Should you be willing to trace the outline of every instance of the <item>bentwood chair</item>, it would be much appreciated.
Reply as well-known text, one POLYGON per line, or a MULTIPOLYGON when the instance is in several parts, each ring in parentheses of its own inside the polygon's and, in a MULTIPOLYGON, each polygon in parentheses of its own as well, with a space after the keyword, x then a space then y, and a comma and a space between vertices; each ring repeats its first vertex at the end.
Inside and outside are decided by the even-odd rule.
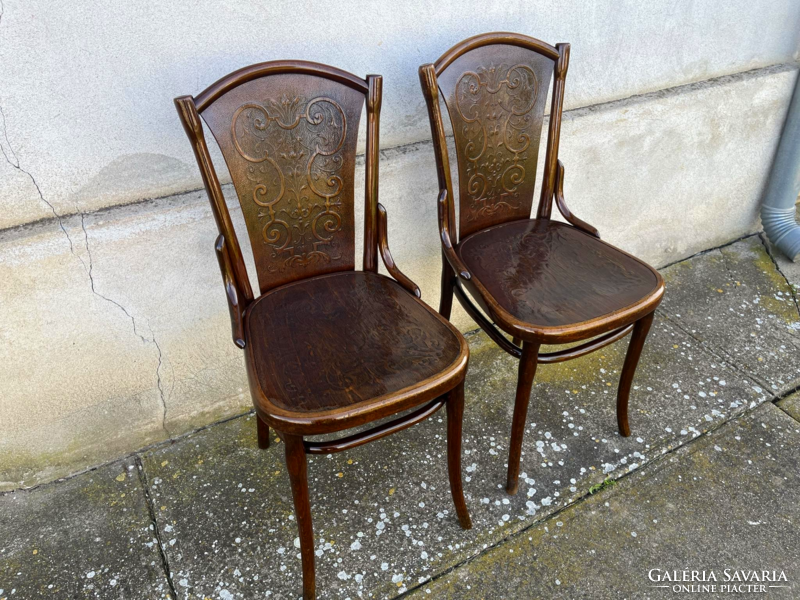
POLYGON ((400 431, 429 417, 445 404, 447 409, 447 454, 451 490, 461 527, 472 527, 462 491, 460 459, 464 379, 469 358, 466 340, 451 324, 421 301, 419 288, 397 269, 387 245, 386 211, 378 202, 378 156, 382 77, 371 74, 364 80, 333 67, 302 61, 277 61, 250 66, 226 76, 195 97, 181 96, 174 101, 198 162, 220 235, 215 246, 230 310, 234 343, 244 351, 246 369, 256 413, 259 447, 269 447, 269 426, 283 439, 299 531, 304 599, 315 597, 314 547, 308 488, 306 454, 326 454, 350 449, 400 431), (217 142, 229 170, 242 209, 256 266, 260 295, 254 298, 239 244, 205 140, 201 116, 217 142), (355 271, 354 175, 359 122, 365 100, 367 116, 366 176, 363 271, 355 271), (310 441, 305 436, 337 432, 410 410, 414 410, 370 429, 332 441, 310 441), (379 252, 393 279, 378 273, 376 257, 379 252))
POLYGON ((439 183, 438 214, 443 260, 439 314, 449 319, 454 292, 469 315, 504 350, 520 360, 508 464, 507 490, 511 495, 517 492, 522 440, 533 379, 539 363, 555 363, 585 355, 632 333, 618 388, 617 405, 618 428, 623 436, 630 435, 627 406, 632 380, 656 308, 663 296, 664 284, 658 272, 640 260, 600 240, 597 230, 569 212, 563 196, 564 168, 558 158, 562 106, 569 55, 569 44, 553 46, 529 37, 511 33, 490 33, 467 39, 444 53, 436 63, 420 66, 419 74, 430 117, 439 183), (551 73, 554 79, 541 192, 536 218, 530 218, 536 176, 538 152, 551 73), (457 237, 454 194, 439 93, 446 104, 455 140, 459 182, 459 216, 457 237), (579 345, 549 353, 539 353, 541 344, 556 345, 586 340, 579 345), (552 198, 568 224, 551 220, 552 198))

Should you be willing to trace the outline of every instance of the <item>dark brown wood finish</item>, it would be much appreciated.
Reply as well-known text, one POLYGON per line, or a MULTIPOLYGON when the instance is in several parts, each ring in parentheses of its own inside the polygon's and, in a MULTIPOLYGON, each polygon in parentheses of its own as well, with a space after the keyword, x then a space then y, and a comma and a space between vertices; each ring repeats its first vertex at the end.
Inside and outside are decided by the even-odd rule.
POLYGON ((654 313, 651 313, 636 321, 628 348, 619 383, 617 402, 618 427, 623 436, 630 436, 630 429, 628 419, 628 403, 630 391, 635 371, 647 336, 653 321, 654 313))
POLYGON ((513 415, 506 489, 510 495, 516 494, 518 487, 519 466, 521 457, 521 450, 530 396, 538 362, 539 343, 523 342, 522 355, 519 365, 518 384, 516 392, 514 411, 513 415))
POLYGON ((257 435, 258 445, 260 449, 265 449, 269 448, 270 444, 269 436, 270 434, 269 426, 259 417, 257 415, 257 435))
POLYGON ((448 470, 452 496, 454 501, 461 526, 465 529, 470 529, 472 524, 464 498, 461 477, 461 456, 462 428, 464 404, 464 381, 449 392, 447 400, 447 424, 448 428, 447 439, 448 470))
POLYGON ((287 468, 289 475, 300 541, 301 561, 303 577, 303 592, 304 600, 313 600, 315 596, 315 566, 313 529, 308 485, 306 452, 303 442, 302 436, 286 435, 282 437, 285 444, 285 456, 287 468))
POLYGON ((440 314, 449 318, 454 294, 465 309, 500 347, 521 360, 509 455, 507 491, 516 494, 524 427, 533 378, 538 364, 564 361, 588 354, 634 332, 621 378, 617 403, 620 434, 628 436, 627 407, 631 384, 654 312, 664 293, 664 282, 658 272, 638 259, 600 240, 598 230, 576 216, 567 206, 563 190, 565 169, 558 157, 563 100, 570 48, 568 44, 552 45, 515 33, 488 33, 465 40, 447 51, 436 63, 420 66, 420 81, 429 112, 439 184, 438 212, 443 263, 440 314), (535 219, 530 219, 546 97, 551 76, 553 83, 540 197, 535 219), (446 106, 454 133, 459 179, 459 230, 455 232, 456 214, 441 99, 446 106), (583 342, 562 351, 539 353, 540 344, 561 344, 583 342), (568 224, 551 221, 553 201, 568 224))
POLYGON ((515 329, 518 323, 524 323, 523 329, 545 343, 562 343, 566 329, 585 324, 593 327, 611 314, 616 321, 620 314, 637 310, 641 304, 648 304, 660 291, 660 276, 652 268, 573 226, 547 219, 525 219, 485 229, 465 238, 459 245, 459 254, 472 275, 487 291, 499 308, 492 316, 509 329, 515 329))
MULTIPOLYGON (((260 341, 248 347, 258 384, 261 407, 276 419, 283 417, 287 420, 275 428, 294 432, 295 419, 305 419, 307 415, 339 409, 338 420, 379 398, 396 400, 414 393, 419 386, 438 388, 439 380, 449 381, 453 372, 461 367, 462 343, 443 320, 436 319, 428 308, 395 281, 375 273, 350 271, 311 278, 276 288, 257 299, 248 312, 247 338, 260 341)), ((324 433, 328 426, 308 423, 314 433, 324 433)))
POLYGON ((389 249, 386 211, 378 202, 379 119, 382 93, 381 76, 369 75, 366 81, 332 67, 300 61, 279 61, 254 65, 228 75, 194 98, 187 95, 174 100, 200 168, 219 231, 215 246, 230 312, 234 344, 245 351, 245 364, 256 413, 259 448, 269 448, 270 426, 283 439, 300 535, 304 599, 315 598, 313 538, 305 455, 339 452, 395 433, 428 418, 446 403, 448 415, 448 467, 456 511, 463 528, 471 526, 461 483, 460 453, 464 379, 469 355, 465 339, 453 326, 419 299, 419 288, 399 270, 389 249), (238 195, 254 255, 260 292, 256 299, 251 288, 241 250, 206 143, 200 115, 218 142, 238 195), (354 171, 359 120, 366 103, 367 139, 363 271, 355 271, 354 171), (324 442, 304 440, 304 436, 338 432, 403 412, 410 411, 366 431, 324 442), (377 273, 379 253, 393 280, 377 273))
POLYGON ((232 89, 201 112, 222 151, 242 208, 253 251, 261 292, 296 279, 333 271, 352 270, 355 264, 354 175, 357 137, 364 96, 360 91, 322 77, 308 75, 301 77, 288 73, 251 80, 232 89))
POLYGON ((523 47, 498 44, 479 47, 454 59, 438 78, 438 86, 442 91, 451 120, 456 144, 459 176, 460 234, 464 236, 492 225, 528 217, 531 212, 541 128, 553 64, 551 59, 523 47))

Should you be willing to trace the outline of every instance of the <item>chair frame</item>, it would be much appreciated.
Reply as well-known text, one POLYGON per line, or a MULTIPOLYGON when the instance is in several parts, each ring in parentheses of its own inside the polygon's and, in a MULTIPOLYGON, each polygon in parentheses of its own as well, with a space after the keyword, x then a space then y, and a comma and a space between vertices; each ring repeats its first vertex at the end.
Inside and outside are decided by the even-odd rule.
MULTIPOLYGON (((367 123, 366 176, 363 270, 378 273, 377 256, 379 252, 389 274, 416 300, 421 297, 419 287, 397 268, 388 246, 386 210, 378 202, 379 124, 382 95, 382 76, 369 74, 365 80, 333 67, 305 61, 272 61, 245 67, 222 78, 197 96, 182 96, 175 99, 175 104, 197 161, 219 233, 215 247, 229 308, 234 344, 245 351, 246 370, 256 411, 258 447, 269 448, 270 427, 274 428, 285 444, 286 463, 289 473, 300 538, 304 599, 315 598, 314 545, 307 476, 307 454, 328 454, 351 449, 407 428, 426 419, 446 405, 448 467, 451 490, 460 524, 465 530, 472 526, 464 498, 461 476, 461 447, 464 398, 464 381, 468 360, 468 346, 460 333, 431 309, 418 300, 432 314, 454 332, 461 342, 460 354, 452 365, 438 376, 425 380, 411 390, 407 388, 352 406, 298 415, 274 405, 261 390, 256 374, 253 350, 254 340, 247 339, 248 311, 255 301, 242 253, 205 138, 201 117, 202 112, 229 91, 249 81, 279 74, 308 75, 328 79, 363 93, 366 101, 367 123), (368 430, 332 441, 308 441, 305 436, 337 432, 388 417, 410 409, 414 410, 368 430)), ((307 279, 299 276, 294 281, 271 288, 264 293, 307 279)))
POLYGON ((511 496, 517 492, 522 443, 531 389, 538 364, 557 363, 589 354, 632 333, 620 380, 617 397, 617 418, 620 435, 629 436, 628 403, 633 377, 657 307, 663 295, 664 283, 659 273, 651 268, 657 279, 657 291, 647 303, 573 326, 561 327, 533 327, 505 311, 477 278, 473 277, 457 252, 459 240, 454 233, 456 219, 449 158, 437 78, 459 57, 480 47, 498 44, 519 46, 554 60, 554 74, 543 178, 536 219, 547 220, 551 218, 553 199, 564 218, 569 224, 595 238, 600 239, 597 229, 575 216, 567 207, 563 192, 564 166, 558 158, 565 84, 570 52, 570 44, 560 43, 555 46, 518 33, 485 33, 465 40, 443 54, 435 63, 422 65, 419 69, 420 82, 428 109, 439 183, 438 218, 442 255, 440 315, 450 318, 454 294, 466 311, 496 344, 520 361, 510 444, 506 490, 511 496), (584 342, 564 350, 539 353, 541 344, 565 344, 578 341, 584 342))

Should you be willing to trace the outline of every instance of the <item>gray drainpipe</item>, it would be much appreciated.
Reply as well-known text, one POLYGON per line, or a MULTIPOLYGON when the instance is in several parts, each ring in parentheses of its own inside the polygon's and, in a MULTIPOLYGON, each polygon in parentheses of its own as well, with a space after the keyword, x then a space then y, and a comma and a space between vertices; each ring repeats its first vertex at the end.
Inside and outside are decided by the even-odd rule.
POLYGON ((800 75, 798 77, 768 182, 761 211, 761 218, 764 229, 770 241, 786 255, 794 262, 800 253, 800 226, 797 221, 795 204, 800 193, 800 75))

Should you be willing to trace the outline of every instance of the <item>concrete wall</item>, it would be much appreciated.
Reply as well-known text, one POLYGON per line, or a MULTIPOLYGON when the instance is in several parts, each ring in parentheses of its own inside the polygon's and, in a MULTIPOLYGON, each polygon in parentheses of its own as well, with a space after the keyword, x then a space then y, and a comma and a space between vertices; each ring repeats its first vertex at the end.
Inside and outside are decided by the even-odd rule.
MULTIPOLYGON (((331 63, 361 75, 374 71, 385 75, 382 129, 381 197, 389 212, 390 241, 399 264, 423 289, 423 298, 435 305, 438 295, 439 257, 435 229, 436 184, 432 148, 415 69, 463 38, 486 30, 518 30, 547 40, 573 43, 560 157, 566 165, 566 197, 575 213, 599 227, 604 238, 660 266, 755 230, 758 204, 796 75, 800 5, 792 0, 715 2, 517 3, 454 2, 364 3, 327 3, 118 3, 114 4, 3 0, 0 6, 0 200, 0 489, 32 484, 66 474, 249 408, 241 354, 231 343, 227 310, 212 249, 215 231, 201 184, 170 100, 178 94, 196 93, 228 71, 259 60, 292 57, 331 63)), ((463 330, 475 326, 459 311, 453 318, 463 330)))

